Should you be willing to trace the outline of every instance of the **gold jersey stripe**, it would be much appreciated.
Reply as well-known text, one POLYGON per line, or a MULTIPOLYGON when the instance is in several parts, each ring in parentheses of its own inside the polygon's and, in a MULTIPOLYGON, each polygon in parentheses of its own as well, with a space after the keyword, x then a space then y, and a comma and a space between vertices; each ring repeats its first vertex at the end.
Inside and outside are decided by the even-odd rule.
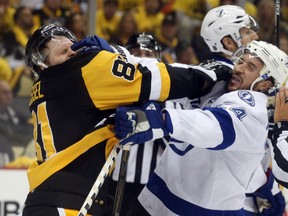
POLYGON ((168 98, 170 90, 171 84, 171 82, 170 77, 166 68, 165 64, 161 63, 158 63, 159 70, 162 71, 161 76, 161 80, 162 78, 161 82, 162 86, 159 100, 162 101, 166 100, 168 98))
POLYGON ((103 127, 87 135, 82 139, 72 145, 66 149, 58 153, 54 156, 40 165, 35 161, 31 164, 27 172, 27 174, 30 186, 30 191, 34 190, 38 186, 45 181, 45 180, 56 172, 63 168, 92 147, 98 144, 107 139, 113 139, 114 146, 118 141, 114 136, 114 133, 107 127, 103 127))

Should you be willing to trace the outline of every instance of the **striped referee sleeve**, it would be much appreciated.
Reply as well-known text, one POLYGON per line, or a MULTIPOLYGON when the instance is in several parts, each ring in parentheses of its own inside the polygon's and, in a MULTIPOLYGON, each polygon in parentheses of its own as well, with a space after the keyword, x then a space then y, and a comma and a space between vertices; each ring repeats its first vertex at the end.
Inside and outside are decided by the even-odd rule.
POLYGON ((288 122, 286 121, 281 121, 274 124, 273 131, 272 140, 272 144, 270 144, 270 148, 272 160, 272 170, 276 180, 280 184, 287 188, 288 188, 288 122))
MULTIPOLYGON (((126 182, 131 183, 135 183, 146 184, 148 181, 150 175, 154 170, 165 147, 168 142, 164 139, 158 139, 154 141, 150 141, 143 144, 136 144, 131 146, 128 162, 127 172, 126 177, 126 182)), ((115 168, 112 175, 113 180, 117 181, 119 176, 119 172, 120 168, 122 151, 120 151, 117 157, 116 162, 115 168)))

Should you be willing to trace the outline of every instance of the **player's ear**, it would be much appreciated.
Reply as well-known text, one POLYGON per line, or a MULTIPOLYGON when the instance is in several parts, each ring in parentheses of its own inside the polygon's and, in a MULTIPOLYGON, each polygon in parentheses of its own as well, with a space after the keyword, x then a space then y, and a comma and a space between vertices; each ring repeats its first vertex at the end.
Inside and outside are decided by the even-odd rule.
POLYGON ((234 40, 230 37, 227 36, 222 39, 222 43, 225 49, 228 50, 235 50, 236 47, 237 49, 237 45, 234 40))
POLYGON ((273 85, 272 81, 268 79, 269 80, 263 80, 258 83, 257 88, 256 90, 260 92, 267 93, 269 88, 271 88, 273 85))

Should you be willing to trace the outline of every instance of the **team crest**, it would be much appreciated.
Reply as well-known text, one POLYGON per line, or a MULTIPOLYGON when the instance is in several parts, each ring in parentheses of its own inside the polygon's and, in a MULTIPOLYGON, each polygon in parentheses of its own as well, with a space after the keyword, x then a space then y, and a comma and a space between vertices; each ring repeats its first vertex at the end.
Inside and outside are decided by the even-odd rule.
POLYGON ((239 92, 238 90, 238 95, 240 98, 242 100, 249 105, 253 107, 254 105, 255 107, 255 100, 252 94, 248 91, 246 91, 240 90, 239 92))

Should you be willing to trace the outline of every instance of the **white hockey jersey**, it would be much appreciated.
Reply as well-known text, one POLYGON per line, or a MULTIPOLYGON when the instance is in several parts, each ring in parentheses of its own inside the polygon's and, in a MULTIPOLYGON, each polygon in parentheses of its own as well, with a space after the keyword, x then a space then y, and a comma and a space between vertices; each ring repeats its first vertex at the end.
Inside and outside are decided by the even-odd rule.
POLYGON ((151 178, 139 197, 140 202, 151 215, 184 215, 206 216, 209 215, 243 215, 243 208, 246 190, 249 185, 250 179, 253 173, 258 167, 265 152, 265 146, 268 130, 268 120, 266 106, 267 98, 264 94, 251 91, 242 90, 225 94, 212 103, 211 107, 204 110, 199 109, 189 110, 181 110, 167 109, 173 124, 172 140, 164 152, 156 169, 151 178))

